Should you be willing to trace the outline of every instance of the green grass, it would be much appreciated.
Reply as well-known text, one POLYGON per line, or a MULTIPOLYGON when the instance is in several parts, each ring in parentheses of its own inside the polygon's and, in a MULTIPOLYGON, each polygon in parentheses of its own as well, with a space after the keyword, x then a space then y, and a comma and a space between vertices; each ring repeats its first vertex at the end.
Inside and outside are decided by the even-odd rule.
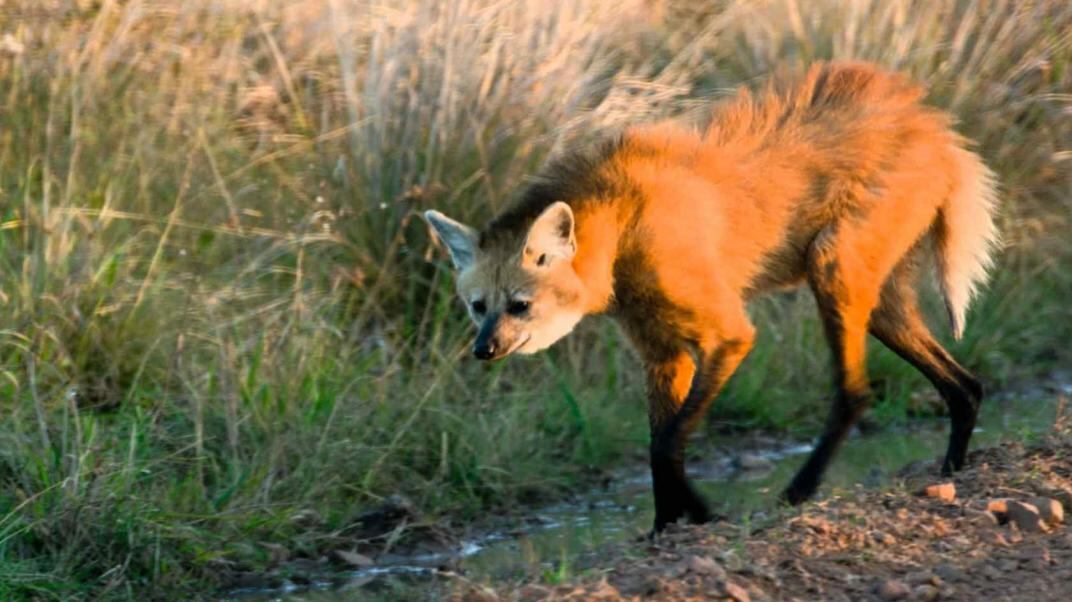
MULTIPOLYGON (((549 353, 486 367, 465 360, 470 328, 453 297, 449 265, 416 215, 431 205, 472 222, 489 217, 550 153, 594 132, 691 110, 741 84, 755 84, 779 64, 801 65, 819 58, 862 58, 905 70, 931 86, 931 101, 953 111, 1002 181, 1007 248, 954 353, 996 386, 1069 360, 1072 249, 1068 242, 1072 171, 1072 7, 1065 2, 881 1, 753 2, 601 2, 547 8, 544 3, 444 2, 90 2, 14 0, 0 12, 0 562, 0 599, 129 598, 207 591, 226 562, 255 569, 269 564, 268 542, 314 557, 365 510, 391 494, 404 493, 424 512, 461 518, 552 495, 646 448, 646 416, 636 359, 614 326, 596 319, 549 353), (313 525, 293 518, 309 509, 323 518, 313 525)), ((741 427, 812 430, 821 423, 828 392, 827 360, 810 298, 804 292, 755 304, 761 340, 716 407, 714 421, 741 427)), ((875 415, 888 420, 904 416, 924 382, 888 353, 876 352, 871 362, 886 394, 875 415)))

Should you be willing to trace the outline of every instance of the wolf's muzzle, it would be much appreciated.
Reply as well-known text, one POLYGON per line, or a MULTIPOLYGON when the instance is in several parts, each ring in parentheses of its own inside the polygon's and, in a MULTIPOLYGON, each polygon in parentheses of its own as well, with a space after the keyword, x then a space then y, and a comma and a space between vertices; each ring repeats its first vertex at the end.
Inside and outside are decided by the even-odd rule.
POLYGON ((498 315, 491 315, 484 321, 479 330, 473 348, 473 353, 476 358, 482 360, 489 360, 495 357, 496 353, 499 349, 499 345, 495 333, 498 323, 498 315))

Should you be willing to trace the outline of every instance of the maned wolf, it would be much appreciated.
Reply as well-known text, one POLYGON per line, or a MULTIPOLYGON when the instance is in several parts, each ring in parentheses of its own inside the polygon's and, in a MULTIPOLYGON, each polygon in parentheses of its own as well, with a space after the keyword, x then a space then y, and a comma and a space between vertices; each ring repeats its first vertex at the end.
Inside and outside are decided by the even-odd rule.
POLYGON ((457 289, 479 331, 472 352, 482 361, 538 351, 567 335, 586 314, 613 315, 638 350, 647 371, 656 531, 684 516, 699 523, 710 518, 705 504, 686 480, 682 459, 687 438, 753 344, 754 329, 745 308, 753 297, 806 281, 815 296, 833 356, 838 393, 823 434, 807 461, 782 495, 793 505, 812 496, 832 455, 872 397, 864 362, 868 331, 920 371, 936 386, 949 408, 952 428, 942 474, 962 468, 982 396, 981 384, 936 341, 920 314, 915 286, 919 256, 934 254, 954 336, 961 337, 967 306, 986 275, 997 240, 994 218, 996 199, 992 173, 951 128, 949 115, 920 104, 922 90, 904 77, 864 64, 816 64, 802 77, 777 77, 760 93, 741 92, 713 108, 710 124, 700 131, 670 122, 629 129, 595 153, 577 152, 561 157, 480 232, 431 210, 424 215, 450 253, 457 272, 457 289))

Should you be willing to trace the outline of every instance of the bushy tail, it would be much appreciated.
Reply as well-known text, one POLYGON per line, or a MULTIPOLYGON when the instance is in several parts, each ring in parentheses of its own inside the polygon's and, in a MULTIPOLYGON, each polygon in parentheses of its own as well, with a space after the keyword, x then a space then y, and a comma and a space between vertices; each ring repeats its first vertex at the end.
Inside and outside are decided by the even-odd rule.
POLYGON ((994 219, 997 209, 997 196, 994 175, 973 152, 957 148, 960 172, 957 187, 940 209, 935 230, 942 292, 946 302, 954 337, 960 339, 963 333, 967 308, 978 289, 986 280, 988 271, 993 263, 992 254, 999 245, 999 237, 994 219))

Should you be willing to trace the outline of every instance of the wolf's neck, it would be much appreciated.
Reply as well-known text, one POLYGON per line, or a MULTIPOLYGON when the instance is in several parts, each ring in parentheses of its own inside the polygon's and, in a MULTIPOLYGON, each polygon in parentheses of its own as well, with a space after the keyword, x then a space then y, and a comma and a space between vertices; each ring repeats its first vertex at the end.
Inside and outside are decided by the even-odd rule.
POLYGON ((585 288, 584 309, 586 313, 599 313, 607 309, 613 295, 613 266, 617 257, 622 228, 622 217, 618 203, 609 202, 583 208, 575 214, 576 222, 577 251, 572 263, 574 269, 585 288))

